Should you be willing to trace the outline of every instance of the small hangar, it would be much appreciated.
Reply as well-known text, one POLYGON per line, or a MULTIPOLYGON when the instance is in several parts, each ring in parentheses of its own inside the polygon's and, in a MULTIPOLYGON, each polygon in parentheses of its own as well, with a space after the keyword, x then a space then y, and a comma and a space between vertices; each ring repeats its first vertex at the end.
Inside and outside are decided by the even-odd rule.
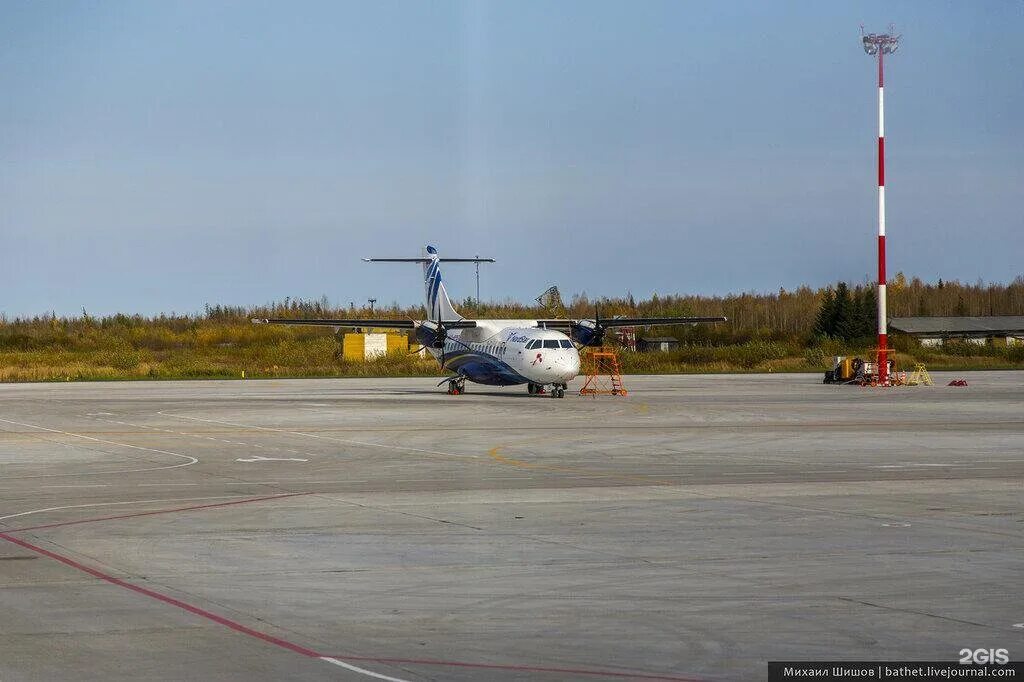
POLYGON ((923 346, 940 346, 947 340, 954 339, 974 344, 1003 343, 1010 345, 1024 344, 1024 316, 979 316, 977 317, 908 317, 890 318, 889 325, 892 329, 916 337, 923 346))

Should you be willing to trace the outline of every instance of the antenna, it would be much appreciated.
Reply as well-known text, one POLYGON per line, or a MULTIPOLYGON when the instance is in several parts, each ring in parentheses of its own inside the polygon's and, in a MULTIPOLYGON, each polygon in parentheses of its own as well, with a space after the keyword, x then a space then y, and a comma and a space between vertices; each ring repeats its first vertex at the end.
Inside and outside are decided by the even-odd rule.
POLYGON ((888 385, 886 289, 886 258, 885 243, 886 235, 885 212, 884 151, 884 55, 895 53, 899 46, 900 35, 894 34, 894 26, 890 24, 889 32, 885 34, 864 34, 863 25, 861 28, 863 49, 868 55, 877 56, 878 68, 878 259, 878 377, 880 385, 888 385))

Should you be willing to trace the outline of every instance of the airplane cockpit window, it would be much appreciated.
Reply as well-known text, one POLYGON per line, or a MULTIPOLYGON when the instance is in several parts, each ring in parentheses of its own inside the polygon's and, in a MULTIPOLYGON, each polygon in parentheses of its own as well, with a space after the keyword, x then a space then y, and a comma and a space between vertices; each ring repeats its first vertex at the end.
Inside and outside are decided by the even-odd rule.
POLYGON ((531 350, 537 348, 540 342, 537 340, 532 340, 527 343, 526 348, 526 349, 531 350))
POLYGON ((560 344, 561 348, 572 348, 573 346, 572 342, 570 340, 566 339, 562 339, 561 341, 560 339, 560 344))
POLYGON ((557 349, 559 346, 558 340, 545 340, 543 343, 544 348, 553 348, 557 349))

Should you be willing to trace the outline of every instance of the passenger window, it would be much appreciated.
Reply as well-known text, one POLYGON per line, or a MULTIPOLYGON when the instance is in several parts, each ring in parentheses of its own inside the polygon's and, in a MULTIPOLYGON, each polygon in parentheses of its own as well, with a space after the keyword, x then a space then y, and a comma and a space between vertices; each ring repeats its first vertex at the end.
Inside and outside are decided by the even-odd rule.
POLYGON ((544 348, 553 348, 557 349, 559 346, 558 340, 544 340, 544 348))
POLYGON ((563 348, 571 348, 574 346, 573 345, 571 341, 567 339, 562 339, 564 340, 560 340, 560 346, 563 348))

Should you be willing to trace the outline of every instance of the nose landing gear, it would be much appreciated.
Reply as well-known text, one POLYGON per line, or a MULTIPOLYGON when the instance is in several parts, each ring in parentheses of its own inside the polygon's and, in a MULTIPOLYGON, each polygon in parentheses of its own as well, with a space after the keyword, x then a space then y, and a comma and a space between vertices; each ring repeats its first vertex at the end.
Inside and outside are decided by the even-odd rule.
MULTIPOLYGON (((545 389, 544 385, 536 384, 531 382, 527 384, 527 390, 530 395, 543 395, 547 393, 545 389)), ((564 398, 566 386, 565 384, 553 384, 550 392, 551 398, 564 398)))
POLYGON ((447 393, 450 395, 460 395, 465 393, 465 378, 457 377, 448 380, 448 388, 447 393))

